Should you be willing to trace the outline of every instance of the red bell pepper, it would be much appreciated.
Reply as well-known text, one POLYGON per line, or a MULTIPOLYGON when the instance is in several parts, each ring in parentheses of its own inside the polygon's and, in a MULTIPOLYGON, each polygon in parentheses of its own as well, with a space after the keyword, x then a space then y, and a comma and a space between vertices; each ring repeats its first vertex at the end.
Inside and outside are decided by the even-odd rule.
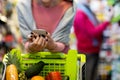
POLYGON ((60 72, 56 71, 52 72, 51 72, 46 76, 45 80, 62 80, 62 77, 60 72))

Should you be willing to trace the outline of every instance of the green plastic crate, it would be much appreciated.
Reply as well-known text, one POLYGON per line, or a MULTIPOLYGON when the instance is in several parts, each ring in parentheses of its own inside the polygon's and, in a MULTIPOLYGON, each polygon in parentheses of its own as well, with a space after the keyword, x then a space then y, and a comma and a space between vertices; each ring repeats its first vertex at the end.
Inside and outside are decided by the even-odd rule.
MULTIPOLYGON (((21 56, 19 55, 21 58, 21 64, 22 70, 25 70, 32 65, 40 61, 42 61, 46 64, 45 65, 43 69, 40 74, 42 76, 46 76, 49 72, 54 71, 58 71, 60 72, 62 76, 69 76, 70 80, 82 80, 82 76, 81 71, 82 65, 85 63, 86 59, 85 55, 83 54, 78 54, 76 50, 70 50, 69 49, 68 54, 58 53, 42 52, 31 54, 21 54, 21 56)), ((17 52, 19 52, 18 50, 17 52)))

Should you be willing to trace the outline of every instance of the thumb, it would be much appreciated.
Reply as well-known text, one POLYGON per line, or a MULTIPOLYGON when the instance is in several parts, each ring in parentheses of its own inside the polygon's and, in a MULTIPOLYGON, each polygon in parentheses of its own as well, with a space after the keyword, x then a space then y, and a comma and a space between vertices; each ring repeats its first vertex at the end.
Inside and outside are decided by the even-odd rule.
POLYGON ((49 32, 47 35, 48 38, 51 38, 51 36, 49 32))

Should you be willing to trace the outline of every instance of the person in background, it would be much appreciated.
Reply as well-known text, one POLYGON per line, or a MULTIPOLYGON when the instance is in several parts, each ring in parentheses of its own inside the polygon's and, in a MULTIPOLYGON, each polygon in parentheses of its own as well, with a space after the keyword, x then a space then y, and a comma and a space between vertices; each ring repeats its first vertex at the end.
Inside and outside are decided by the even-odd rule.
POLYGON ((99 58, 99 53, 102 41, 103 37, 102 39, 102 34, 103 32, 110 23, 111 20, 113 15, 113 10, 111 10, 106 18, 106 21, 100 24, 92 10, 90 8, 89 4, 90 0, 82 0, 81 3, 78 3, 78 7, 74 21, 74 32, 76 37, 77 43, 77 49, 79 53, 84 53, 86 56, 87 60, 85 69, 85 73, 86 73, 84 78, 86 79, 84 80, 96 80, 97 67, 99 58))
POLYGON ((0 15, 2 12, 2 0, 0 0, 0 15))
POLYGON ((11 18, 13 11, 13 6, 12 2, 11 2, 8 0, 4 0, 5 10, 5 14, 7 18, 11 18))
POLYGON ((4 55, 12 49, 16 47, 17 43, 16 37, 15 37, 10 28, 10 24, 9 26, 7 22, 7 17, 6 17, 2 15, 0 15, 0 61, 1 61, 4 55))
POLYGON ((68 51, 69 47, 69 38, 70 30, 72 26, 73 20, 75 13, 76 10, 75 9, 74 0, 20 0, 17 5, 17 11, 19 23, 20 30, 22 34, 22 35, 26 50, 29 52, 35 52, 44 51, 46 49, 51 52, 62 52, 66 53, 68 51), (39 34, 32 33, 32 34, 37 37, 35 38, 32 37, 30 40, 32 41, 26 40, 29 38, 27 37, 31 32, 32 30, 36 30, 34 29, 43 29, 47 31, 48 33, 46 37, 44 39, 43 37, 38 35, 39 34))

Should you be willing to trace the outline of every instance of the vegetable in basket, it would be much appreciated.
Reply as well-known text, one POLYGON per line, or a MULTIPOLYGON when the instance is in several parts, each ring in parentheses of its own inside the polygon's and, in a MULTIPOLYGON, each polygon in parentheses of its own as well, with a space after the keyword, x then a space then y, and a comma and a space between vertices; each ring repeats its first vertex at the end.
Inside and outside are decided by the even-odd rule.
POLYGON ((34 76, 39 74, 42 70, 45 64, 43 61, 41 61, 37 63, 28 68, 25 72, 25 74, 27 77, 28 78, 32 78, 34 76))
POLYGON ((62 77, 60 72, 58 71, 52 71, 54 72, 50 72, 46 77, 45 80, 62 80, 62 77))
POLYGON ((63 80, 70 80, 69 77, 70 76, 65 75, 63 78, 63 80))

